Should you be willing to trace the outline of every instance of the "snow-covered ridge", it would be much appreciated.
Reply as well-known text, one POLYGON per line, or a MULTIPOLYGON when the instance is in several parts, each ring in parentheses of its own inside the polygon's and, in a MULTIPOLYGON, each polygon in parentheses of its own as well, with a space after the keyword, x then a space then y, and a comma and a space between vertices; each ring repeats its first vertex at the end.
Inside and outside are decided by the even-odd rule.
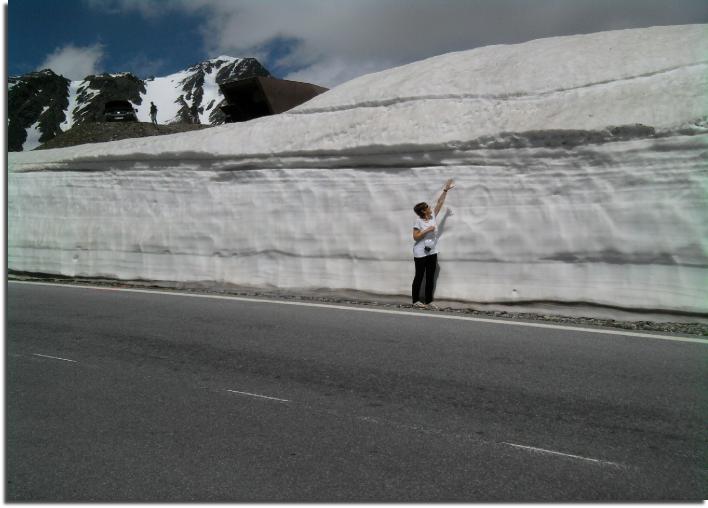
POLYGON ((441 216, 439 298, 478 302, 539 301, 581 302, 627 308, 708 314, 705 283, 708 278, 707 125, 707 26, 693 25, 633 30, 539 40, 512 46, 497 46, 450 54, 351 80, 288 113, 196 132, 10 155, 8 264, 10 269, 63 274, 186 281, 213 281, 256 286, 345 289, 405 296, 411 289, 413 204, 433 198, 447 177, 458 181, 441 216))
POLYGON ((615 83, 698 66, 700 70, 708 61, 708 30, 705 25, 687 25, 678 27, 659 27, 540 39, 520 45, 490 46, 432 57, 422 61, 356 78, 301 106, 300 110, 319 109, 364 103, 381 102, 410 97, 455 97, 462 93, 467 96, 504 98, 582 89, 589 86, 615 83), (425 76, 419 74, 425 68, 425 76))
MULTIPOLYGON (((460 93, 437 94, 383 98, 376 100, 363 100, 359 102, 332 106, 309 103, 293 111, 294 114, 303 114, 338 111, 365 107, 384 107, 407 102, 417 102, 427 100, 505 101, 524 101, 564 93, 575 92, 579 90, 595 87, 616 85, 619 80, 612 81, 599 81, 568 88, 567 87, 529 92, 518 91, 514 92, 506 91, 498 94, 460 93)), ((693 68, 698 73, 708 73, 708 58, 706 61, 688 66, 671 68, 655 71, 645 74, 621 78, 622 81, 637 80, 677 72, 682 72, 688 68, 693 68)))

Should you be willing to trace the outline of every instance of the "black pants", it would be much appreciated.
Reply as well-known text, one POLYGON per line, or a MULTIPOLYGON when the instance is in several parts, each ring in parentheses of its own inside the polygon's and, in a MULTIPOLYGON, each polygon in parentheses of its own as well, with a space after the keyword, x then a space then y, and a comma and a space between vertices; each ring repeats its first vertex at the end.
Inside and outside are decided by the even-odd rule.
POLYGON ((415 275, 412 286, 412 300, 415 304, 419 299, 419 295, 424 274, 426 283, 425 288, 425 298, 423 303, 428 304, 433 301, 434 282, 434 278, 437 265, 437 254, 433 254, 424 257, 414 258, 415 266, 415 275))

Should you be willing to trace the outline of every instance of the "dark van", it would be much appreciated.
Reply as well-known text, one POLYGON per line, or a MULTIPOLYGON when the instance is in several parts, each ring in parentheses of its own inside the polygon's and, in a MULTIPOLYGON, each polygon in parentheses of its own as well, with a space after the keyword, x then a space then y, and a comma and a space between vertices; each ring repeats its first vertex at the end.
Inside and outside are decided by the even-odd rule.
POLYGON ((132 104, 126 100, 114 100, 106 103, 104 109, 104 118, 106 122, 115 121, 127 121, 134 122, 138 120, 136 115, 137 109, 134 109, 132 104))

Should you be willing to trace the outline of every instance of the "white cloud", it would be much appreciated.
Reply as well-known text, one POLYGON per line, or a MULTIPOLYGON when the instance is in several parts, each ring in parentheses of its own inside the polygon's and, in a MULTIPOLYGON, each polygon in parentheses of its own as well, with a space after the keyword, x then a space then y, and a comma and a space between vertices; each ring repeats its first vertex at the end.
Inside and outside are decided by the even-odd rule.
POLYGON ((128 69, 135 75, 140 78, 145 78, 153 76, 159 76, 166 66, 166 60, 162 58, 151 58, 142 53, 133 56, 130 60, 116 64, 115 68, 120 69, 128 69))
POLYGON ((319 61, 290 73, 284 76, 284 79, 309 82, 329 88, 331 88, 337 85, 362 75, 394 67, 395 63, 382 60, 359 61, 345 60, 334 57, 327 57, 319 61))
POLYGON ((44 61, 38 68, 39 70, 48 68, 61 75, 71 80, 80 80, 91 74, 95 74, 101 71, 100 63, 104 55, 104 48, 102 44, 98 43, 91 46, 83 47, 78 47, 71 44, 58 48, 46 57, 44 61))
POLYGON ((697 23, 708 23, 708 3, 704 0, 372 0, 284 0, 280 1, 236 0, 87 0, 97 5, 102 4, 138 11, 148 16, 158 7, 199 15, 202 20, 201 32, 206 53, 210 55, 256 56, 265 59, 264 63, 270 70, 274 66, 293 76, 327 86, 354 77, 355 73, 379 70, 381 65, 399 65, 448 52, 492 44, 515 43, 543 37, 658 25, 697 23), (272 52, 272 43, 278 40, 297 41, 289 53, 272 52))

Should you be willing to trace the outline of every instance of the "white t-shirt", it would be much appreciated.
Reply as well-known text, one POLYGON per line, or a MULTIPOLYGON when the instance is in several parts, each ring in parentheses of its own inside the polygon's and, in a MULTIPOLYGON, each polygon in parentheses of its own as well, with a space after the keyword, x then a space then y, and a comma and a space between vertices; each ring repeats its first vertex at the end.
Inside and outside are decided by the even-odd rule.
POLYGON ((431 211, 432 217, 428 220, 418 217, 415 222, 413 228, 422 231, 431 226, 436 226, 435 230, 427 233, 419 240, 414 243, 413 250, 414 257, 418 258, 438 253, 437 246, 437 226, 435 214, 431 211), (429 251, 424 250, 426 247, 430 247, 429 251))

